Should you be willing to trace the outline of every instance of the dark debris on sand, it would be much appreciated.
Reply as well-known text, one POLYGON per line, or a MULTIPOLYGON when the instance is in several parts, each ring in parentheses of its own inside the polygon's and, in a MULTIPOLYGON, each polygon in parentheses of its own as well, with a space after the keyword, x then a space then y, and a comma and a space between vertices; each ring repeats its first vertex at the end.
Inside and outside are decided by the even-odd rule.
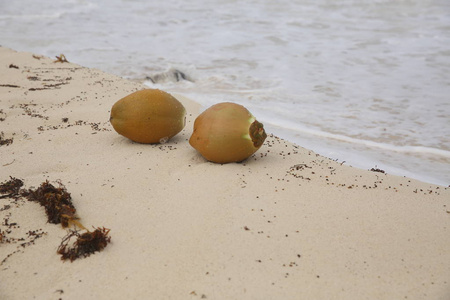
POLYGON ((0 184, 0 199, 5 198, 14 198, 19 196, 19 193, 20 189, 23 185, 23 181, 20 179, 15 178, 10 176, 10 180, 4 182, 0 184))

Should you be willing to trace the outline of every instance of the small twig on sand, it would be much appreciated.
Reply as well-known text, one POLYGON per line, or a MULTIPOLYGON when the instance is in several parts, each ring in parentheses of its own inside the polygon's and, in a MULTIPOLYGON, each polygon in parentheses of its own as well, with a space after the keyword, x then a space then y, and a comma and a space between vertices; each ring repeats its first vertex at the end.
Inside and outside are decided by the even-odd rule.
POLYGON ((12 164, 16 161, 15 160, 14 158, 13 161, 9 163, 1 165, 3 166, 7 166, 12 164))

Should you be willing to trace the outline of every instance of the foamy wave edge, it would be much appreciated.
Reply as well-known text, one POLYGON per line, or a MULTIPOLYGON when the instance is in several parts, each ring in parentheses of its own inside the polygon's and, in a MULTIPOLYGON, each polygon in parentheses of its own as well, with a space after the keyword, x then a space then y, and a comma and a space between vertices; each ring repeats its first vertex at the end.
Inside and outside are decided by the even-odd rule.
POLYGON ((293 131, 304 133, 325 138, 337 140, 355 144, 363 145, 368 147, 375 148, 402 153, 413 153, 435 155, 447 158, 450 158, 450 151, 443 150, 430 147, 420 146, 398 146, 384 143, 380 143, 368 140, 358 139, 342 135, 330 133, 318 130, 307 128, 302 128, 295 126, 291 126, 286 124, 282 124, 282 125, 278 122, 271 122, 265 119, 264 123, 269 125, 275 127, 282 129, 287 129, 293 131))

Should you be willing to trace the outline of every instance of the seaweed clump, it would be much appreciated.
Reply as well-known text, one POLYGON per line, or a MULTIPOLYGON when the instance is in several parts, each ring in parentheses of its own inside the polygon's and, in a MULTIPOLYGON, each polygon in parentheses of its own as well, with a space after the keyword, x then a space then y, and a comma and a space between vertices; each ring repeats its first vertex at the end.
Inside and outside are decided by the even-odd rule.
MULTIPOLYGON (((56 224, 61 224, 63 228, 73 226, 86 231, 82 233, 78 230, 74 229, 70 229, 68 233, 63 239, 57 251, 63 261, 69 259, 71 262, 80 257, 86 257, 97 251, 102 251, 112 239, 108 236, 110 229, 97 227, 92 232, 87 229, 78 221, 79 219, 76 215, 76 210, 72 202, 71 196, 62 183, 58 180, 59 187, 56 187, 47 181, 43 182, 37 189, 21 189, 24 181, 10 176, 10 180, 0 184, 0 198, 18 198, 23 197, 32 202, 37 202, 44 207, 47 217, 49 223, 56 224), (69 247, 69 243, 72 237, 78 238, 69 247)), ((34 242, 34 240, 45 234, 38 231, 29 231, 29 237, 33 239, 29 242, 20 244, 23 246, 34 242)), ((0 243, 13 241, 6 237, 6 232, 0 230, 0 243)), ((5 219, 3 225, 11 227, 16 225, 16 223, 8 223, 8 219, 5 219)), ((5 206, 2 210, 10 208, 5 206)))
POLYGON ((79 219, 76 215, 76 210, 72 202, 71 196, 61 182, 58 182, 59 188, 45 180, 37 190, 30 189, 21 193, 30 201, 37 202, 44 207, 48 218, 48 222, 54 224, 61 224, 64 229, 72 225, 87 231, 83 233, 77 230, 69 230, 68 234, 63 238, 61 243, 56 252, 61 255, 61 259, 64 261, 69 259, 71 262, 79 258, 88 256, 97 251, 102 251, 112 239, 108 236, 110 229, 102 228, 98 227, 92 232, 88 230, 78 221, 79 219), (69 247, 69 243, 72 237, 77 238, 73 244, 69 247))
POLYGON ((59 187, 56 187, 47 181, 45 181, 35 190, 31 189, 22 192, 22 195, 26 197, 30 201, 37 202, 44 207, 49 223, 56 224, 61 224, 65 228, 72 224, 76 225, 81 228, 85 229, 83 225, 77 221, 76 210, 72 202, 71 195, 67 191, 63 184, 59 182, 59 187))
POLYGON ((0 184, 0 194, 0 199, 5 198, 15 198, 20 195, 19 194, 20 189, 23 185, 23 181, 20 179, 15 178, 10 176, 10 180, 4 182, 0 184))
POLYGON ((61 255, 61 259, 64 261, 69 259, 72 262, 78 258, 83 257, 87 257, 91 254, 104 249, 111 240, 111 237, 108 236, 110 229, 102 228, 98 227, 92 232, 88 231, 84 233, 80 234, 80 232, 76 230, 70 230, 68 234, 64 237, 59 247, 58 248, 57 253, 61 255), (78 239, 74 242, 72 246, 69 246, 70 239, 75 236, 78 239))

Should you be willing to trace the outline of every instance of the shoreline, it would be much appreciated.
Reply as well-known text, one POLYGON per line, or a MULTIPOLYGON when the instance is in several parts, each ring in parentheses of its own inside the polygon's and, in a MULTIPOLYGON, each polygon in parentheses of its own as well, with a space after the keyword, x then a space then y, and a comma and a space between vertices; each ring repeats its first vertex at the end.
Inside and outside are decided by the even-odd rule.
MULTIPOLYGON (((446 159, 447 151, 436 149, 439 156, 431 158, 433 147, 427 154, 427 149, 422 153, 418 153, 409 152, 407 159, 404 154, 408 152, 408 146, 396 150, 394 145, 391 150, 388 144, 385 150, 382 144, 375 147, 371 146, 371 141, 367 141, 368 145, 364 145, 364 140, 356 143, 349 141, 323 137, 308 133, 301 134, 297 134, 298 138, 293 137, 287 139, 296 144, 300 144, 324 156, 332 158, 338 161, 344 161, 347 165, 366 170, 373 168, 380 168, 393 175, 415 179, 427 183, 439 185, 443 187, 448 187, 450 183, 445 180, 442 174, 446 174, 443 165, 447 166, 446 159), (440 171, 441 177, 436 175, 437 168, 440 171), (383 157, 380 153, 384 153, 387 157, 383 157), (426 161, 426 169, 422 164, 426 161), (430 173, 432 168, 435 174, 430 173), (334 140, 338 141, 336 144, 334 140)), ((279 127, 277 131, 278 135, 289 135, 288 131, 283 128, 279 127)), ((420 150, 420 146, 416 149, 420 150)))
MULTIPOLYGON (((449 161, 450 151, 424 146, 403 146, 390 144, 385 141, 365 140, 304 127, 299 128, 288 122, 272 119, 263 112, 252 112, 264 123, 266 128, 293 143, 309 149, 323 156, 339 161, 344 161, 347 165, 366 170, 373 168, 380 168, 393 175, 411 178, 428 183, 449 187, 450 181, 446 166, 450 167, 449 161)), ((212 103, 205 103, 200 93, 173 87, 167 87, 169 92, 188 94, 191 99, 201 99, 200 103, 204 110, 212 103)), ((149 88, 159 88, 164 89, 164 85, 150 83, 148 80, 134 80, 149 88)), ((233 99, 223 99, 221 100, 234 102, 233 99)), ((237 101, 237 103, 245 105, 245 103, 237 101)))
POLYGON ((103 226, 110 229, 111 242, 103 251, 73 262, 62 262, 56 250, 66 232, 61 226, 47 223, 43 209, 34 203, 6 198, 0 200, 0 218, 10 220, 0 225, 0 230, 9 238, 30 240, 29 231, 40 230, 45 234, 23 247, 18 243, 0 243, 0 260, 7 258, 0 266, 0 299, 44 298, 127 299, 147 298, 164 299, 346 299, 353 298, 378 299, 418 298, 445 299, 450 295, 450 249, 450 189, 407 178, 353 168, 271 135, 257 153, 243 163, 220 165, 206 162, 188 143, 200 105, 181 95, 173 94, 187 108, 186 128, 164 145, 146 145, 134 143, 116 133, 108 121, 110 109, 116 101, 144 86, 116 76, 70 63, 55 63, 53 59, 0 47, 0 125, 5 139, 13 139, 12 144, 0 146, 0 182, 8 180, 10 176, 23 179, 26 188, 36 187, 45 180, 53 182, 60 180, 71 194, 81 220, 86 227, 103 226))

